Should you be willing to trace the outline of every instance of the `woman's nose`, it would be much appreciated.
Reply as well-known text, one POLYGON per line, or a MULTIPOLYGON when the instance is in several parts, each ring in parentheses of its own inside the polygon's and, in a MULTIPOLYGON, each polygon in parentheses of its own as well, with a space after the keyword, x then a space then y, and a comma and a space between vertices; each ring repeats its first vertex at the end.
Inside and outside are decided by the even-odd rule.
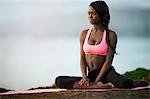
POLYGON ((87 15, 90 17, 88 18, 92 18, 92 14, 87 15))

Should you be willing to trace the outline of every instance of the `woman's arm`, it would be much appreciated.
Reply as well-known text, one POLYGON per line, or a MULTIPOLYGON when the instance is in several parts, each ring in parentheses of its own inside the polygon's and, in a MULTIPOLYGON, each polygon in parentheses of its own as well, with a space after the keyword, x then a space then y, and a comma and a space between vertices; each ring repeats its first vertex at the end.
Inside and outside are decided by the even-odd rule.
POLYGON ((85 58, 85 55, 83 50, 83 46, 86 35, 88 30, 86 29, 87 30, 83 30, 80 35, 80 65, 83 79, 87 79, 87 66, 85 58))
POLYGON ((117 43, 117 36, 115 32, 111 31, 109 32, 110 34, 109 33, 110 45, 115 49, 112 49, 109 45, 108 52, 108 53, 106 57, 106 60, 102 68, 101 69, 101 70, 95 81, 96 83, 102 80, 103 78, 103 77, 109 69, 113 61, 115 50, 117 43))

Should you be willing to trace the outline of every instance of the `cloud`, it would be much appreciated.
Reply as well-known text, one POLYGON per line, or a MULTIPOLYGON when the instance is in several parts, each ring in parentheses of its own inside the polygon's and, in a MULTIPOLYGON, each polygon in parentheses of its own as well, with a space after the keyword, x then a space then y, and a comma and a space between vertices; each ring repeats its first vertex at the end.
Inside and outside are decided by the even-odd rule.
MULTIPOLYGON (((0 30, 0 36, 4 35, 7 36, 13 35, 16 36, 59 36, 57 35, 64 36, 78 36, 78 35, 82 28, 87 27, 89 27, 89 25, 87 17, 88 4, 94 0, 85 1, 85 0, 76 0, 71 1, 67 0, 59 1, 47 0, 41 1, 43 0, 34 1, 36 0, 21 0, 26 2, 17 1, 15 0, 12 1, 6 0, 10 2, 1 2, 0 5, 4 8, 3 12, 0 12, 2 16, 1 15, 0 22, 1 27, 0 30)), ((115 24, 119 24, 118 27, 113 27, 116 28, 120 27, 120 31, 128 30, 136 30, 140 29, 140 31, 146 30, 147 31, 148 30, 147 25, 147 23, 144 26, 143 23, 148 21, 148 15, 145 13, 148 13, 149 9, 147 9, 147 4, 144 3, 139 0, 132 0, 134 1, 125 0, 119 1, 121 0, 107 0, 107 2, 110 8, 112 26, 118 26, 115 24), (127 29, 129 22, 133 22, 131 23, 130 24, 130 29, 129 28, 127 29), (132 20, 130 20, 133 17, 137 17, 132 20), (142 16, 143 14, 144 18, 143 20, 142 16)))

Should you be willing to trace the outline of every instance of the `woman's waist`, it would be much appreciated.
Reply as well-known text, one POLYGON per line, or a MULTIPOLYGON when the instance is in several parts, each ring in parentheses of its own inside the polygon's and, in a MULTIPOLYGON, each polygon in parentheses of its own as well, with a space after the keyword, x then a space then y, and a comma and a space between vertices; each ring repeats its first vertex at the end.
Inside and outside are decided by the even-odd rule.
POLYGON ((102 66, 88 66, 88 72, 93 72, 94 71, 101 70, 102 66))
POLYGON ((104 62, 91 61, 89 62, 87 62, 88 68, 89 73, 90 72, 98 69, 101 69, 104 63, 104 62))
POLYGON ((103 65, 106 59, 105 57, 94 55, 86 55, 86 62, 89 68, 89 72, 90 71, 101 68, 103 65))

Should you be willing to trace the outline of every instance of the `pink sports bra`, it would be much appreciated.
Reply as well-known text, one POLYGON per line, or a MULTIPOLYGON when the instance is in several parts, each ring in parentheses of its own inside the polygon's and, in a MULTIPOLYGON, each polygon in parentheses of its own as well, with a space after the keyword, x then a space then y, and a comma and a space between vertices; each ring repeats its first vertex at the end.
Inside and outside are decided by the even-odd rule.
POLYGON ((102 55, 106 56, 108 52, 108 46, 106 40, 106 30, 104 30, 102 40, 99 44, 95 45, 92 45, 88 44, 88 39, 90 35, 92 28, 90 28, 87 33, 83 46, 83 50, 85 53, 86 54, 91 54, 102 55))

